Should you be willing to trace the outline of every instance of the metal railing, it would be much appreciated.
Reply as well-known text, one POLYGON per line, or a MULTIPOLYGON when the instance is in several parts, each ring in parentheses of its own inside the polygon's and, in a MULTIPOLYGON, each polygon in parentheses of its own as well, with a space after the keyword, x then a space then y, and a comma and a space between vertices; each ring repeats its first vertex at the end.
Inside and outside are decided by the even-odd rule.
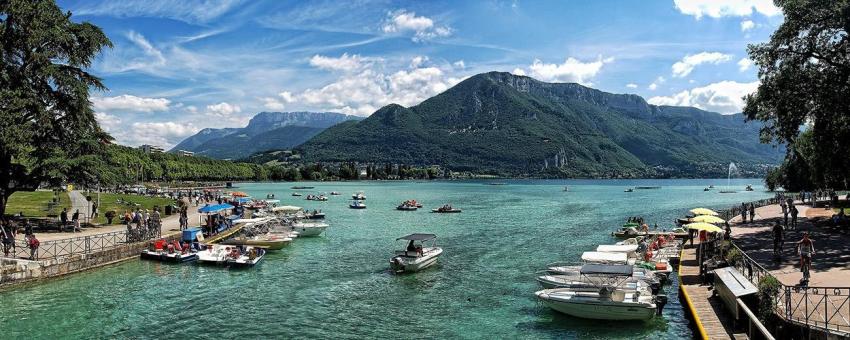
POLYGON ((769 271, 762 266, 748 255, 736 245, 734 243, 730 243, 733 248, 741 254, 741 259, 733 260, 731 264, 743 275, 749 279, 753 283, 757 285, 764 277, 772 276, 769 271))
POLYGON ((736 301, 737 305, 745 314, 747 318, 747 334, 748 338, 752 339, 756 338, 753 328, 759 331, 760 335, 764 338, 770 340, 774 340, 775 338, 759 320, 757 317, 739 297, 736 301))
POLYGON ((144 241, 160 237, 161 235, 161 228, 149 228, 129 228, 125 230, 57 240, 45 241, 41 241, 35 253, 32 252, 26 241, 21 237, 16 239, 14 248, 9 254, 17 258, 32 259, 53 259, 75 255, 84 254, 90 254, 114 248, 125 244, 144 241))

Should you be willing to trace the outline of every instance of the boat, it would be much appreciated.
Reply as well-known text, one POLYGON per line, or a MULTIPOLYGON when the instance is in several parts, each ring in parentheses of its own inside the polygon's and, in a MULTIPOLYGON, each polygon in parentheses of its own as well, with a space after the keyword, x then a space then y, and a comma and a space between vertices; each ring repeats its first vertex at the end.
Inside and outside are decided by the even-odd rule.
POLYGON ((328 197, 324 195, 320 195, 315 199, 318 201, 328 201, 328 197))
POLYGON ((279 237, 273 234, 266 234, 268 235, 263 235, 251 237, 238 237, 227 240, 221 244, 230 245, 252 246, 270 250, 279 250, 291 243, 292 238, 286 237, 279 237))
POLYGON ((304 218, 314 220, 324 219, 326 215, 322 212, 317 210, 313 210, 312 212, 308 212, 303 215, 304 218))
POLYGON ((348 206, 352 209, 366 209, 366 205, 361 201, 357 200, 358 201, 354 201, 348 206))
POLYGON ((328 224, 324 223, 310 223, 299 222, 292 224, 292 230, 298 233, 298 237, 313 237, 321 235, 329 226, 328 224))
POLYGON ((336 195, 341 195, 339 192, 333 191, 329 193, 331 194, 329 195, 338 196, 336 195))
POLYGON ((249 246, 235 246, 229 245, 215 244, 210 246, 205 250, 198 252, 198 262, 204 264, 228 265, 234 267, 247 267, 256 265, 264 257, 266 250, 261 248, 249 246))
POLYGON ((314 187, 312 186, 294 186, 290 188, 292 189, 299 190, 310 189, 314 189, 314 187))
POLYGON ((396 207, 396 210, 407 211, 415 211, 419 209, 414 205, 408 205, 406 202, 401 204, 396 207))
POLYGON ((271 193, 270 193, 266 195, 266 198, 269 199, 274 199, 275 197, 275 195, 271 193))
POLYGON ((352 194, 352 199, 355 200, 361 200, 361 201, 366 199, 365 193, 361 191, 354 194, 352 194))
POLYGON ((572 316, 589 319, 608 320, 648 320, 661 313, 667 297, 663 295, 654 296, 648 288, 635 290, 631 290, 620 287, 625 280, 633 275, 633 267, 626 265, 610 265, 588 264, 580 268, 580 273, 588 283, 593 284, 598 290, 589 292, 587 288, 566 288, 546 289, 535 292, 536 297, 548 307, 556 311, 572 316))
POLYGON ((745 191, 752 191, 754 190, 752 186, 753 185, 747 185, 745 189, 745 191))
POLYGON ((507 185, 507 183, 503 182, 491 182, 486 184, 489 184, 487 185, 496 186, 500 186, 507 185))
POLYGON ((295 192, 290 195, 297 197, 302 196, 302 194, 295 192))
POLYGON ((460 209, 453 208, 450 204, 446 204, 439 208, 433 209, 432 208, 432 212, 437 213, 459 213, 463 211, 460 209))
POLYGON ((564 192, 568 192, 569 190, 569 189, 566 185, 563 190, 564 192))
POLYGON ((661 189, 661 186, 636 186, 635 189, 644 189, 642 190, 651 189, 661 189))
POLYGON ((710 191, 710 188, 706 187, 705 189, 704 187, 704 191, 710 191))
POLYGON ((629 189, 624 190, 624 192, 632 192, 635 190, 631 188, 627 188, 629 189))
POLYGON ((178 242, 169 243, 162 239, 150 244, 148 248, 142 250, 140 254, 140 258, 144 259, 178 263, 197 260, 198 256, 196 250, 186 245, 182 245, 178 242))
POLYGON ((416 233, 397 238, 396 241, 403 240, 408 242, 407 247, 403 250, 396 250, 394 256, 389 260, 391 269, 396 273, 408 273, 420 271, 435 264, 438 258, 443 252, 442 248, 436 247, 436 235, 429 234, 416 233), (430 246, 426 248, 425 243, 430 241, 430 246))
POLYGON ((712 189, 714 188, 714 185, 708 185, 710 186, 707 188, 712 189))
MULTIPOLYGON (((578 269, 576 274, 558 275, 554 275, 546 273, 539 275, 536 279, 543 289, 567 288, 580 289, 594 292, 597 288, 591 283, 584 280, 578 272, 581 269, 578 269)), ((661 289, 662 285, 652 276, 633 276, 625 280, 621 288, 625 290, 630 290, 634 291, 643 290, 648 287, 652 294, 657 294, 661 289)))
POLYGON ((308 200, 316 200, 317 198, 317 196, 310 194, 308 194, 305 199, 308 200))

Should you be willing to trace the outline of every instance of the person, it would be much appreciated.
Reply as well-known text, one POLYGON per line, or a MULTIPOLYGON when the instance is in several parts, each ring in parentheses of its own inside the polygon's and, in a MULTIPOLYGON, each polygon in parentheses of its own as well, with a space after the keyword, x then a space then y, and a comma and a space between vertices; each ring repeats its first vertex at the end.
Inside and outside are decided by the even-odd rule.
POLYGON ((727 221, 723 223, 725 224, 724 231, 725 229, 724 238, 726 240, 730 240, 731 238, 731 233, 732 231, 729 223, 727 221))
POLYGON ((98 203, 95 201, 92 203, 91 214, 90 218, 93 219, 97 217, 98 217, 98 203))
POLYGON ((793 205, 790 205, 791 223, 791 228, 794 230, 798 229, 797 228, 797 220, 798 212, 797 208, 793 205))
POLYGON ((785 200, 782 200, 780 206, 781 204, 782 211, 784 218, 784 223, 785 227, 788 227, 788 208, 784 201, 785 200))
POLYGON ((2 242, 3 246, 4 256, 8 257, 10 252, 14 252, 15 243, 14 245, 16 233, 15 228, 11 224, 6 221, 0 221, 0 238, 2 238, 2 242))
POLYGON ((747 214, 748 210, 746 204, 742 202, 741 207, 741 211, 742 223, 746 223, 747 221, 747 214))
POLYGON ((773 233, 773 247, 774 255, 777 256, 781 255, 781 249, 784 242, 783 237, 784 239, 784 230, 780 223, 776 221, 772 229, 773 233))
POLYGON ((63 208, 62 212, 60 214, 60 224, 61 222, 59 229, 60 232, 63 231, 66 226, 67 226, 68 218, 67 208, 63 208))
POLYGON ((754 203, 750 203, 749 207, 749 211, 750 221, 752 222, 754 221, 755 213, 755 208, 754 203))
POLYGON ((40 245, 40 242, 34 234, 27 236, 27 244, 30 249, 30 255, 29 259, 32 260, 36 260, 38 257, 38 249, 40 245))
POLYGON ((809 232, 803 232, 802 239, 796 243, 796 248, 797 252, 800 257, 801 272, 804 264, 808 265, 809 269, 811 269, 811 257, 815 254, 815 249, 813 244, 813 240, 809 239, 809 232))
POLYGON ((25 236, 29 236, 33 235, 33 227, 29 220, 24 220, 24 230, 25 236))
POLYGON ((158 210, 159 209, 154 209, 153 213, 151 214, 150 221, 149 229, 152 229, 153 233, 157 235, 161 235, 161 227, 160 229, 161 221, 161 216, 158 210))
POLYGON ((72 216, 73 230, 71 231, 76 232, 80 227, 80 222, 79 220, 80 216, 79 209, 77 209, 72 216))

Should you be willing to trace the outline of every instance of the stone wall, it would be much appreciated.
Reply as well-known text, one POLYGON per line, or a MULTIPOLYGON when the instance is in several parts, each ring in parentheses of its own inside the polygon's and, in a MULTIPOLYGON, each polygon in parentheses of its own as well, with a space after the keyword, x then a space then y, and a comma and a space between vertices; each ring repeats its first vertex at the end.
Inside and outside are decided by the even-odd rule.
MULTIPOLYGON (((70 274, 103 266, 138 257, 141 251, 148 245, 150 241, 144 241, 135 243, 122 245, 91 254, 77 254, 61 258, 33 261, 29 260, 4 258, 0 260, 0 288, 27 282, 70 274)), ((179 239, 179 234, 164 237, 170 242, 179 239)))

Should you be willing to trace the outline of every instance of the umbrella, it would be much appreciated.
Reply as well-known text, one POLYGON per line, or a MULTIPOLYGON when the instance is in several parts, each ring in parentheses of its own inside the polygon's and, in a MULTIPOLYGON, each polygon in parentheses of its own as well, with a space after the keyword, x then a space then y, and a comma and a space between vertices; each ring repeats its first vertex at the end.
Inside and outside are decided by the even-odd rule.
POLYGON ((701 222, 713 224, 723 223, 726 222, 725 220, 716 216, 708 215, 701 215, 690 219, 691 222, 701 222))
POLYGON ((694 208, 696 209, 692 209, 689 211, 695 215, 708 215, 716 216, 720 215, 716 212, 712 210, 704 208, 694 208))
POLYGON ((704 230, 708 232, 723 232, 723 229, 711 224, 703 222, 698 222, 694 223, 691 223, 684 226, 689 229, 700 230, 704 230))
POLYGON ((232 192, 231 195, 235 197, 245 197, 249 196, 248 194, 243 192, 238 192, 238 191, 236 192, 232 192))

